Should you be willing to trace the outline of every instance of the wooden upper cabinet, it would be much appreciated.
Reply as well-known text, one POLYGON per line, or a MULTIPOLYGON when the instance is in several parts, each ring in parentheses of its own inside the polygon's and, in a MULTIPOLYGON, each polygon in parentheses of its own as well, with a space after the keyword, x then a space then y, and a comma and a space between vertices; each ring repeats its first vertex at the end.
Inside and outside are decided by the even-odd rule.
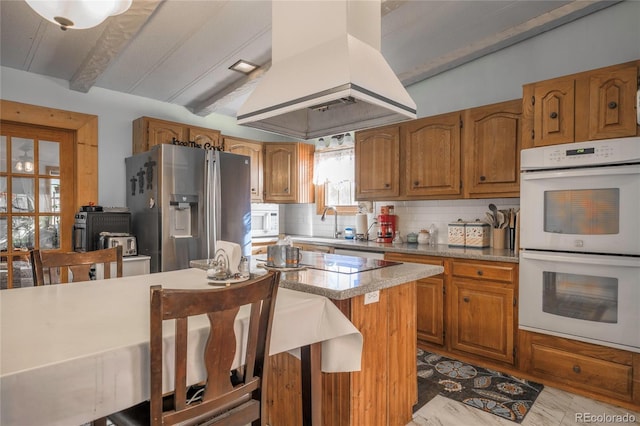
POLYGON ((470 198, 497 197, 519 197, 520 158, 522 119, 522 104, 521 99, 470 109, 465 111, 463 123, 463 185, 465 197, 470 198))
POLYGON ((221 142, 220 131, 192 126, 181 123, 174 122, 148 117, 141 117, 133 121, 133 143, 132 148, 133 154, 147 151, 152 147, 159 144, 163 144, 172 143, 174 139, 187 144, 191 142, 198 145, 202 148, 208 148, 219 147, 221 142))
POLYGON ((172 143, 173 138, 180 140, 185 140, 185 130, 184 125, 177 123, 145 117, 137 118, 133 123, 133 154, 147 151, 152 147, 159 144, 172 143))
POLYGON ((264 192, 263 175, 263 143, 240 138, 224 136, 223 141, 224 150, 231 153, 247 156, 251 158, 251 201, 259 203, 264 201, 263 192, 264 192))
POLYGON ((541 83, 536 86, 534 90, 534 142, 535 146, 552 145, 566 143, 574 142, 575 114, 574 110, 575 104, 575 81, 572 77, 568 79, 560 79, 549 82, 541 83))
POLYGON ((455 112, 411 121, 401 126, 402 138, 402 164, 405 178, 403 187, 407 197, 432 198, 451 198, 461 194, 461 117, 459 112, 455 112))
POLYGON ((216 130, 190 126, 187 128, 188 134, 188 141, 194 142, 202 147, 206 149, 217 148, 221 147, 222 141, 220 131, 216 130))
POLYGON ((638 86, 638 66, 631 66, 618 70, 612 71, 594 72, 589 78, 589 140, 606 138, 634 136, 637 132, 636 113, 635 103, 638 86))
POLYGON ((355 140, 355 165, 356 199, 360 200, 385 199, 394 198, 400 196, 400 137, 399 126, 381 128, 357 132, 355 140))
POLYGON ((640 134, 640 127, 637 123, 636 95, 638 87, 640 60, 622 64, 529 84, 523 86, 523 148, 527 148, 593 140, 635 136, 640 134))
POLYGON ((264 143, 264 202, 271 203, 314 203, 313 172, 313 161, 314 145, 303 143, 264 143))

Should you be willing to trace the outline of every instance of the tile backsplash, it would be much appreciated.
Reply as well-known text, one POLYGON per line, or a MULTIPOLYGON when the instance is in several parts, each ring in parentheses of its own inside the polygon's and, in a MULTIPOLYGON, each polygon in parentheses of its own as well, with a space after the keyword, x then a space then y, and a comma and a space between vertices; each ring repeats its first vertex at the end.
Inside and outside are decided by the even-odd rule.
MULTIPOLYGON (((432 222, 438 230, 438 243, 447 244, 447 230, 448 224, 457 220, 472 221, 476 219, 485 220, 485 212, 489 211, 488 204, 492 203, 496 205, 498 209, 517 208, 520 203, 520 198, 504 198, 498 199, 433 200, 375 202, 373 210, 369 215, 369 226, 380 211, 380 206, 389 205, 394 205, 394 214, 398 216, 397 222, 399 231, 404 238, 409 232, 417 232, 421 229, 428 229, 432 222)), ((300 235, 320 237, 331 237, 333 233, 334 217, 330 215, 322 222, 314 204, 292 204, 280 206, 280 231, 292 235, 300 235)), ((355 216, 338 216, 338 230, 343 231, 346 226, 355 227, 355 216)), ((373 226, 370 233, 371 238, 375 238, 373 226)))

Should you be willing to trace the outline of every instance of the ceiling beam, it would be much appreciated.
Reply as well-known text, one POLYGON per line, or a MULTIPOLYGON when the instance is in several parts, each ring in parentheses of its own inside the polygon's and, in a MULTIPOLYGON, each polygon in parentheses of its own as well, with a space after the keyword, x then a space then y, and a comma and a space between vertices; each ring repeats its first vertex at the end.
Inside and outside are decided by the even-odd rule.
POLYGON ((100 76, 107 68, 112 60, 118 56, 132 38, 148 20, 162 0, 134 0, 131 6, 125 13, 109 18, 108 24, 93 48, 85 58, 69 82, 69 89, 86 93, 93 86, 100 76))
POLYGON ((199 116, 206 116, 217 111, 219 107, 224 107, 224 105, 229 103, 237 98, 253 91, 256 85, 262 78, 270 68, 272 63, 269 61, 247 75, 242 77, 213 95, 189 108, 195 114, 199 116))
POLYGON ((611 6, 622 1, 601 0, 591 1, 575 0, 565 5, 496 34, 490 36, 420 65, 409 71, 399 74, 398 77, 402 83, 406 87, 484 56, 538 35, 590 14, 611 6))

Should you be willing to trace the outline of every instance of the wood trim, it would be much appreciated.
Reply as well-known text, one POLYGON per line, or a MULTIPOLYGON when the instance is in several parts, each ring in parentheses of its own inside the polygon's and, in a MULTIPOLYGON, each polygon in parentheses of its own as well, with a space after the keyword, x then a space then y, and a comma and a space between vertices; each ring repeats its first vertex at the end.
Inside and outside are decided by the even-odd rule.
MULTIPOLYGON (((315 189, 316 208, 316 212, 319 216, 322 214, 326 206, 325 201, 325 185, 314 185, 315 189)), ((338 215, 354 215, 358 213, 359 207, 355 206, 340 205, 336 207, 338 215)), ((332 215, 334 214, 333 211, 328 211, 327 214, 332 215)))
POLYGON ((74 180, 74 201, 76 210, 90 202, 98 203, 98 116, 16 102, 0 99, 0 119, 7 121, 25 124, 45 126, 75 131, 74 146, 75 159, 74 180))

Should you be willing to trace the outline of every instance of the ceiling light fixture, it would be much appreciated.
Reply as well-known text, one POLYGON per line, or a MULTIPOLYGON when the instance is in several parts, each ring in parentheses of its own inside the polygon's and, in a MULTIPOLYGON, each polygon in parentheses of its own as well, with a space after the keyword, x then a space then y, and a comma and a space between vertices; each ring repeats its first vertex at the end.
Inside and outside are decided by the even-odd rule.
POLYGON ((68 28, 77 29, 85 29, 94 27, 103 22, 106 18, 123 13, 131 6, 133 0, 26 0, 26 3, 36 12, 47 20, 60 26, 63 31, 68 28))
POLYGON ((33 158, 27 154, 27 150, 24 150, 22 156, 20 156, 14 166, 14 171, 21 173, 33 173, 34 167, 33 158))
POLYGON ((259 68, 259 66, 244 60, 239 60, 231 66, 228 68, 231 70, 239 72, 245 74, 249 74, 258 68, 259 68))

